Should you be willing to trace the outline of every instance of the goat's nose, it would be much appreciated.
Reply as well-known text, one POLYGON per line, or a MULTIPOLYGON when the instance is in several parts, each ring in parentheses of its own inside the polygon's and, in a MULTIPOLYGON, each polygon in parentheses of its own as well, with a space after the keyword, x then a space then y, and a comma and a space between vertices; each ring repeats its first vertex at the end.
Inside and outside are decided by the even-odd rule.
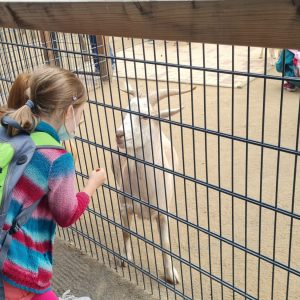
POLYGON ((119 138, 123 137, 124 135, 124 134, 123 130, 117 130, 116 133, 116 137, 119 138))

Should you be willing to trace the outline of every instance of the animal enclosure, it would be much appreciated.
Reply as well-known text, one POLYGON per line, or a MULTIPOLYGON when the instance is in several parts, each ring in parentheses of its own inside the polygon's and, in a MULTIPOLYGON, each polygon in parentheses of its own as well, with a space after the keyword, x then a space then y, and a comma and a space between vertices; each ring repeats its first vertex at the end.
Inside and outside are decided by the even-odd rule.
POLYGON ((139 285, 159 299, 298 299, 300 294, 300 202, 299 139, 300 109, 299 92, 289 94, 283 88, 285 78, 275 70, 267 48, 260 59, 261 49, 256 47, 129 38, 1 28, 0 35, 0 105, 5 104, 10 87, 17 75, 45 64, 56 65, 71 70, 81 78, 87 89, 88 101, 84 115, 85 122, 80 126, 75 141, 79 158, 76 167, 78 189, 83 186, 91 169, 100 165, 106 169, 109 179, 93 198, 83 217, 72 227, 59 231, 60 237, 117 271, 122 276, 139 285), (151 187, 146 183, 144 189, 156 191, 156 203, 149 201, 149 197, 140 194, 140 179, 130 179, 126 190, 122 179, 118 179, 112 165, 114 159, 118 168, 123 160, 137 177, 147 178, 146 172, 152 173, 151 187), (135 211, 130 206, 140 207, 166 219, 169 244, 164 244, 159 234, 160 223, 135 211), (117 148, 116 132, 123 128, 127 117, 134 145, 117 148), (157 130, 157 135, 141 132, 141 150, 146 147, 143 139, 149 139, 150 152, 137 150, 134 132, 143 126, 157 130), (131 226, 125 226, 121 211, 133 210, 131 226), (177 269, 179 283, 175 284, 173 272, 167 277, 166 259, 170 259, 171 269, 177 269), (149 99, 152 93, 156 99, 154 110, 147 103, 141 111, 142 99, 149 99), (165 156, 162 134, 170 142, 169 149, 173 149, 165 156), (165 90, 165 99, 158 102, 160 90, 165 90), (182 107, 174 115, 161 113, 182 107), (163 196, 157 195, 158 186, 165 187, 163 196), (153 144, 161 144, 157 152, 153 151, 153 144), (128 247, 132 248, 132 256, 128 256, 128 247), (120 197, 129 201, 125 204, 120 201, 120 197), (160 197, 167 199, 161 206, 160 197), (124 246, 124 232, 128 239, 124 246), (166 179, 171 185, 166 189, 166 179))

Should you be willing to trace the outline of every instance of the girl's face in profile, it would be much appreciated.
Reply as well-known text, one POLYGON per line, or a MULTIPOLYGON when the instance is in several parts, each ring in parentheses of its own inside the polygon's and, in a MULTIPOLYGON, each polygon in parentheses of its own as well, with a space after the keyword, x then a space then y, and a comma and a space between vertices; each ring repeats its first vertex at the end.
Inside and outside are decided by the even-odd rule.
POLYGON ((85 105, 86 104, 81 104, 83 105, 78 106, 75 108, 71 105, 68 109, 67 113, 65 117, 65 126, 69 133, 74 134, 76 130, 76 129, 82 122, 83 113, 85 105))

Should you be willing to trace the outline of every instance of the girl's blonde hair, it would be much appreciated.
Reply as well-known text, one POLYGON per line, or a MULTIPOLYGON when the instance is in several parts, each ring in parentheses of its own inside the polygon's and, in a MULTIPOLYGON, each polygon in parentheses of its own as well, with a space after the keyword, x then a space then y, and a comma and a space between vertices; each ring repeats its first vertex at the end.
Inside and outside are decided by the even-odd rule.
MULTIPOLYGON (((10 90, 7 105, 4 107, 0 108, 0 119, 2 120, 3 116, 8 116, 13 119, 26 131, 30 133, 34 131, 41 116, 48 118, 55 117, 62 120, 70 104, 75 108, 86 102, 87 98, 85 89, 81 81, 70 71, 56 67, 44 66, 30 73, 24 73, 19 75, 16 79, 10 90), (32 100, 34 104, 34 108, 25 105, 28 99, 32 100)), ((20 130, 8 125, 8 134, 12 136, 18 134, 20 130)))

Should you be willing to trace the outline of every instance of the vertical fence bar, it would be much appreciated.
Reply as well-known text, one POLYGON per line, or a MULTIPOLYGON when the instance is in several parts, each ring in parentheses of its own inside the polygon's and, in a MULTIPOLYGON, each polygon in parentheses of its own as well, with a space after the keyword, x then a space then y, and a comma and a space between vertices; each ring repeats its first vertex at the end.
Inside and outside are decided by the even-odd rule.
MULTIPOLYGON (((294 213, 295 207, 295 197, 297 178, 297 171, 298 157, 299 156, 295 155, 294 164, 293 184, 292 199, 292 213, 294 213)), ((293 235, 294 223, 294 218, 291 218, 290 223, 290 230, 289 243, 288 264, 289 269, 291 265, 293 235)), ((299 97, 298 114, 297 128, 295 149, 298 151, 299 147, 300 133, 300 99, 299 97)), ((287 272, 287 281, 286 296, 286 300, 290 299, 289 298, 289 292, 290 276, 290 272, 287 272)))
MULTIPOLYGON (((149 93, 147 75, 147 65, 148 64, 144 63, 144 69, 146 89, 146 97, 149 98, 149 93)), ((157 259, 156 252, 153 246, 152 250, 153 249, 155 264, 155 268, 156 276, 158 279, 158 274, 157 259)), ((150 218, 151 237, 153 242, 154 242, 154 238, 153 227, 152 219, 150 218)), ((142 39, 142 44, 143 60, 146 61, 144 39, 142 39)), ((158 288, 159 298, 161 298, 161 292, 160 285, 158 282, 158 288)), ((151 124, 151 120, 149 118, 148 123, 150 127, 150 135, 152 136, 151 124)), ((151 138, 151 150, 153 154, 153 143, 151 138)), ((148 101, 148 106, 149 116, 150 114, 150 105, 148 101)), ((157 194, 157 191, 154 192, 157 194)), ((155 175, 155 171, 154 169, 154 173, 155 175)), ((156 191, 156 186, 155 189, 156 191)))
MULTIPOLYGON (((250 79, 248 75, 247 80, 247 88, 246 119, 246 139, 250 138, 249 137, 249 117, 250 87, 250 79)), ((245 195, 247 198, 248 192, 248 149, 248 143, 246 143, 245 164, 246 164, 245 169, 245 195)), ((247 248, 248 236, 248 204, 249 203, 245 202, 245 234, 245 248, 247 248)), ((247 252, 245 252, 245 259, 244 264, 245 264, 244 285, 244 290, 247 294, 247 264, 248 264, 247 260, 248 256, 247 257, 247 252)), ((247 72, 250 73, 250 57, 251 59, 250 53, 251 49, 252 48, 248 47, 247 52, 247 72)))
MULTIPOLYGON (((217 73, 217 131, 220 132, 221 123, 220 116, 220 75, 221 74, 217 73)), ((220 142, 220 136, 218 136, 217 139, 217 148, 218 148, 217 152, 218 158, 217 157, 218 167, 218 182, 217 180, 218 187, 221 187, 221 160, 220 153, 221 155, 220 142)), ((221 192, 218 193, 219 217, 219 232, 221 237, 223 233, 222 228, 222 200, 221 202, 222 197, 221 192)), ((220 241, 220 270, 221 280, 223 280, 223 244, 221 240, 220 241)), ((220 51, 220 47, 218 43, 217 46, 217 69, 221 68, 220 67, 220 57, 219 59, 220 51)), ((223 300, 224 298, 224 289, 222 284, 221 286, 221 299, 223 300)))
MULTIPOLYGON (((275 200, 275 206, 277 209, 278 205, 279 181, 280 165, 281 151, 279 150, 277 151, 276 174, 276 179, 275 200)), ((283 87, 282 85, 280 104, 279 120, 278 123, 279 123, 278 128, 278 145, 280 148, 281 144, 282 122, 283 102, 283 97, 284 99, 283 92, 283 87)), ((273 259, 275 262, 276 258, 276 248, 277 234, 276 236, 277 228, 277 219, 278 215, 276 211, 275 212, 274 228, 273 245, 273 259)), ((275 272, 275 266, 273 263, 272 270, 272 280, 271 295, 271 299, 274 299, 274 292, 275 272)))
MULTIPOLYGON (((205 44, 202 44, 203 65, 204 69, 203 74, 203 99, 204 121, 204 127, 206 130, 207 126, 207 105, 206 100, 207 96, 206 85, 206 73, 205 71, 206 61, 205 44)), ((207 145, 208 143, 207 139, 207 135, 205 132, 204 136, 205 158, 205 179, 207 184, 209 182, 208 163, 208 149, 207 145)), ((206 190, 206 194, 207 218, 207 228, 209 232, 210 230, 210 211, 209 194, 209 190, 207 186, 206 190)), ((212 237, 208 236, 208 244, 209 266, 209 273, 212 274, 211 249, 211 238, 212 237)), ((213 299, 213 293, 212 280, 210 277, 210 289, 211 299, 213 299)))
MULTIPOLYGON (((234 73, 232 75, 232 87, 231 118, 231 135, 234 136, 234 123, 235 119, 234 112, 234 104, 235 98, 234 87, 235 81, 234 73)), ((231 187, 232 193, 234 190, 234 174, 235 176, 234 167, 234 140, 232 140, 231 143, 231 187)), ((231 201, 232 207, 232 240, 234 243, 235 239, 235 214, 234 199, 233 195, 231 201)), ((235 285, 235 248, 233 245, 232 250, 232 283, 234 287, 235 285)), ((232 46, 232 71, 234 72, 235 66, 234 61, 235 57, 234 46, 232 46)), ((235 299, 235 293, 233 290, 233 299, 235 299)))

